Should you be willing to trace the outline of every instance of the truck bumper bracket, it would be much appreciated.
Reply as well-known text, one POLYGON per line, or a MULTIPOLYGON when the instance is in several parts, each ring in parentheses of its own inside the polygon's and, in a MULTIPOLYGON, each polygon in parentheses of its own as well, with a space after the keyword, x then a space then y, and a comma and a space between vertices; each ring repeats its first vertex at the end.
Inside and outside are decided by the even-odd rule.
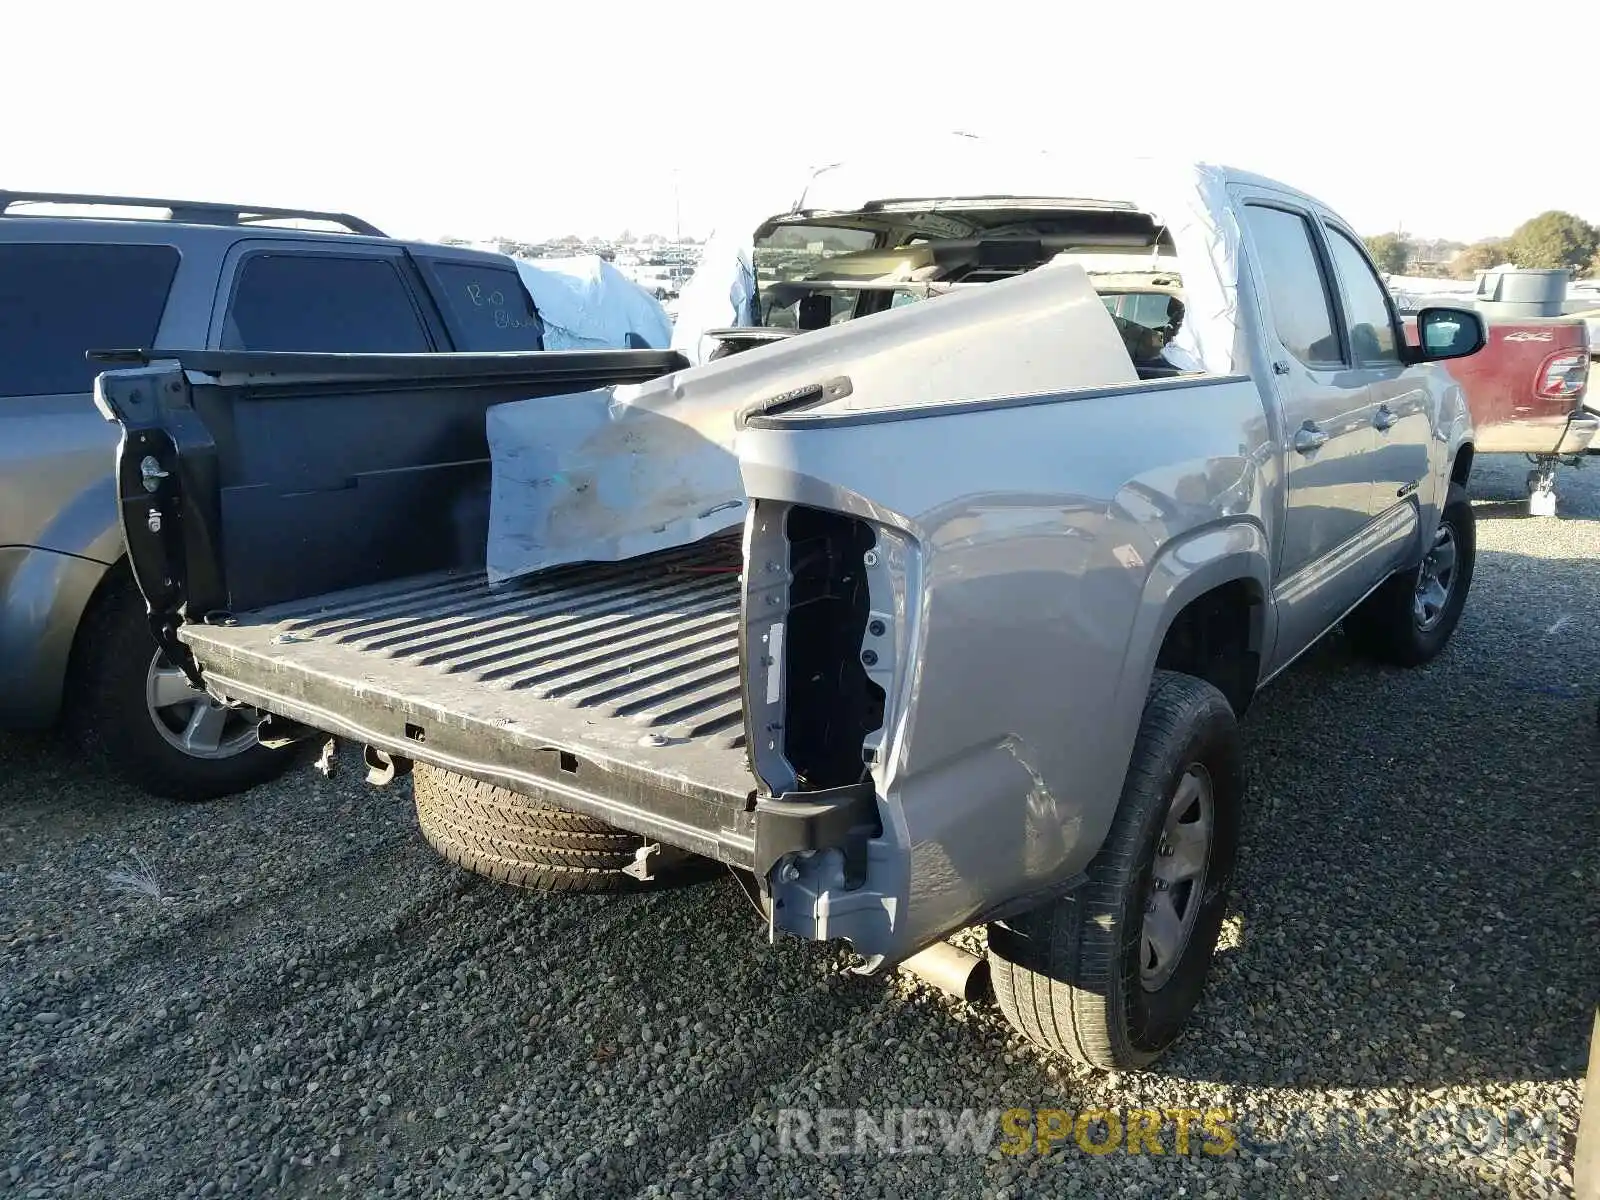
POLYGON ((856 890, 866 882, 869 840, 881 832, 874 784, 869 778, 858 783, 819 791, 791 792, 758 798, 755 810, 755 848, 754 875, 764 880, 778 861, 790 854, 835 849, 842 853, 845 889, 856 890))

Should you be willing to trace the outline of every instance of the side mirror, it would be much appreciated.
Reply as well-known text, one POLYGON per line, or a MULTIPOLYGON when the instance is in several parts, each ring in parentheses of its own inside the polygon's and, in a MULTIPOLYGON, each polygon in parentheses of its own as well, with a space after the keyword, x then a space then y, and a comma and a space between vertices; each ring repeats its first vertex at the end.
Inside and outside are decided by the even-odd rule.
POLYGON ((1470 356, 1483 349, 1487 341, 1486 327, 1481 316, 1472 310, 1438 307, 1425 307, 1417 314, 1418 346, 1411 350, 1411 359, 1415 362, 1442 361, 1470 356))

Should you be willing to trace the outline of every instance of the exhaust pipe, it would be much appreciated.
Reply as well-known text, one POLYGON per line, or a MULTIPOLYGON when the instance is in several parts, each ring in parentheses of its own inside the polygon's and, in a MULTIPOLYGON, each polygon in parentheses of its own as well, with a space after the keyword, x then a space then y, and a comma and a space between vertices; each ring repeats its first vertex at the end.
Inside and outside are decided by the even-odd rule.
POLYGON ((899 968, 964 1001, 972 1002, 980 998, 989 990, 989 966, 986 960, 945 942, 939 942, 900 962, 899 968))

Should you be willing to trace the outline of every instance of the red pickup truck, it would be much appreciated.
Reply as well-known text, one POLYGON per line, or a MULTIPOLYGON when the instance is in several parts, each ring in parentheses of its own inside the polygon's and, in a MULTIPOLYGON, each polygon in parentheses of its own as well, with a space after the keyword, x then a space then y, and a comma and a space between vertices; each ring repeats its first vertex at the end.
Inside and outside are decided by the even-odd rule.
MULTIPOLYGON (((1585 322, 1569 316, 1488 323, 1489 342, 1480 354, 1450 362, 1447 369, 1463 390, 1474 422, 1477 453, 1523 453, 1543 458, 1582 454, 1600 435, 1600 415, 1584 409, 1591 354, 1585 322)), ((1416 344, 1415 316, 1404 317, 1407 341, 1416 344)))
MULTIPOLYGON (((1556 515, 1555 469, 1561 462, 1600 449, 1600 397, 1589 398, 1588 388, 1591 348, 1588 327, 1582 319, 1568 316, 1487 323, 1488 342, 1480 354, 1444 364, 1463 391, 1474 425, 1478 454, 1521 453, 1534 460, 1528 476, 1530 514, 1537 516, 1556 515)), ((1416 316, 1402 316, 1407 342, 1416 345, 1416 316)))

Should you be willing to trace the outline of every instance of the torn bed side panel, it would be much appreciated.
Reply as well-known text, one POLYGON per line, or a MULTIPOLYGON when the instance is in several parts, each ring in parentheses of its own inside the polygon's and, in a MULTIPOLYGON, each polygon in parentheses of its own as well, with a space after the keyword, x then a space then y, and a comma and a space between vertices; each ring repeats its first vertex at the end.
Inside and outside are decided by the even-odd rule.
POLYGON ((818 403, 853 411, 1012 396, 1136 382, 1133 365, 1110 317, 1080 266, 1058 264, 1000 283, 820 330, 641 384, 509 403, 489 409, 486 428, 493 466, 487 564, 491 583, 566 563, 623 559, 684 544, 743 521, 748 506, 734 446, 738 414, 780 402, 792 407, 818 403))
POLYGON ((743 522, 746 504, 732 447, 734 420, 720 400, 707 404, 683 398, 670 376, 648 383, 515 402, 488 408, 485 427, 493 466, 486 568, 491 584, 558 565, 589 561, 616 561, 692 542, 743 522))

